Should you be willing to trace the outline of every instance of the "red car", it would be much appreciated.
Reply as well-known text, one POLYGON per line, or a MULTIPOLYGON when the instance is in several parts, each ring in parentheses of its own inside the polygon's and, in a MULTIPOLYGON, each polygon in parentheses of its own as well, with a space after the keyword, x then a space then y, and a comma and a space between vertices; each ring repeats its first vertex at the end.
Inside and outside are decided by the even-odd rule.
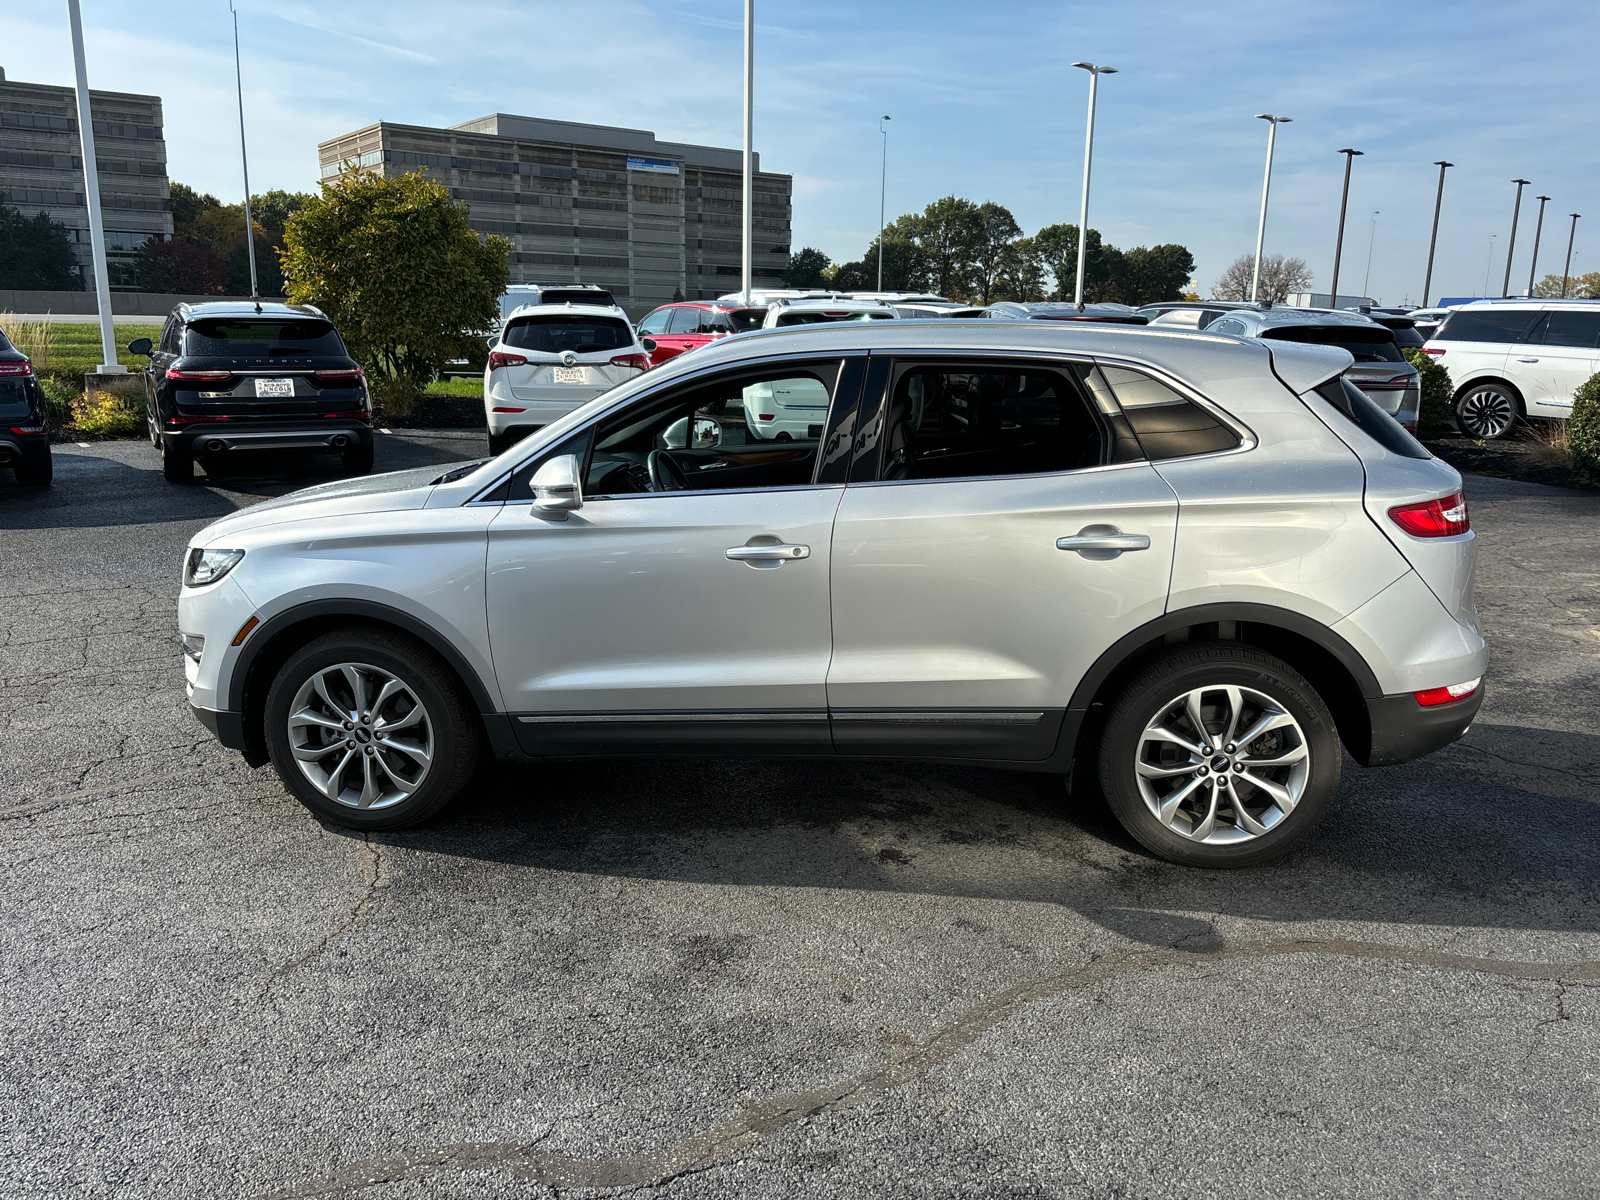
POLYGON ((654 348, 646 347, 652 368, 708 342, 733 334, 761 328, 767 314, 766 307, 750 307, 713 301, 671 303, 652 310, 637 326, 639 336, 654 341, 654 348))

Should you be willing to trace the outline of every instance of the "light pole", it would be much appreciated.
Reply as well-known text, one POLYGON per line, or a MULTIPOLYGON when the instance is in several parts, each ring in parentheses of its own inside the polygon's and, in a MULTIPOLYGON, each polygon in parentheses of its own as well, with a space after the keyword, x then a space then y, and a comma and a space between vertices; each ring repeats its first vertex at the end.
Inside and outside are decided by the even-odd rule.
POLYGON ((1530 266, 1529 284, 1526 295, 1531 299, 1534 293, 1536 267, 1542 232, 1542 225, 1545 206, 1550 197, 1542 195, 1536 197, 1540 202, 1535 239, 1530 266))
POLYGON ((252 299, 259 299, 259 292, 253 232, 253 227, 245 135, 244 113, 242 99, 242 69, 240 63, 237 11, 230 0, 230 8, 233 18, 236 58, 236 87, 238 98, 241 144, 241 159, 243 172, 245 199, 246 235, 252 299))
POLYGON ((1369 299, 1370 270, 1375 240, 1376 221, 1380 213, 1377 209, 1371 213, 1371 232, 1369 236, 1369 248, 1362 292, 1363 300, 1369 299))
POLYGON ((1440 167, 1435 211, 1433 223, 1424 292, 1422 298, 1422 307, 1426 308, 1429 302, 1428 298, 1431 290, 1431 278, 1434 262, 1437 234, 1441 208, 1445 171, 1455 164, 1442 160, 1438 160, 1433 164, 1440 167))
POLYGON ((742 181, 743 187, 742 252, 741 280, 742 284, 742 301, 747 306, 751 304, 753 237, 753 56, 754 0, 744 0, 744 136, 742 181))
POLYGON ((1276 128, 1278 124, 1291 122, 1292 118, 1276 116, 1271 114, 1257 114, 1257 118, 1269 122, 1269 133, 1256 248, 1250 299, 1253 303, 1258 301, 1258 296, 1262 262, 1262 256, 1276 128))
POLYGON ((1099 75, 1117 73, 1117 68, 1085 62, 1076 62, 1071 66, 1089 71, 1090 79, 1079 226, 1078 231, 1078 248, 1075 278, 1074 301, 1080 311, 1085 307, 1083 298, 1086 262, 1087 218, 1090 189, 1092 150, 1096 107, 1097 85, 1099 75))
POLYGON ((1569 241, 1563 275, 1562 291, 1561 295, 1563 299, 1567 297, 1569 282, 1576 222, 1580 215, 1572 212, 1569 234, 1569 241))
POLYGON ((98 183, 98 176, 90 98, 87 81, 86 65, 79 0, 67 0, 74 60, 80 139, 90 231, 92 264, 101 332, 102 362, 95 367, 98 374, 117 374, 126 372, 117 359, 98 183))
POLYGON ((883 289, 883 264, 884 258, 883 233, 885 221, 886 173, 887 143, 887 130, 884 123, 891 120, 891 116, 885 115, 880 118, 880 129, 883 145, 880 190, 880 225, 878 253, 877 289, 880 293, 883 289))
POLYGON ((1497 238, 1498 234, 1491 234, 1489 237, 1488 258, 1486 262, 1486 267, 1485 282, 1483 286, 1483 290, 1484 298, 1487 298, 1490 274, 1492 270, 1493 254, 1493 242, 1497 238))
POLYGON ((1509 283, 1514 253, 1515 240, 1520 212, 1520 199, 1523 187, 1532 181, 1518 178, 1511 181, 1517 185, 1516 198, 1510 235, 1508 241, 1508 247, 1505 274, 1502 291, 1502 298, 1509 297, 1509 283))
POLYGON ((1358 150, 1348 148, 1337 151, 1347 157, 1339 214, 1338 229, 1330 295, 1330 308, 1337 308, 1337 287, 1340 271, 1342 247, 1352 163, 1355 156, 1361 156, 1365 153, 1358 150))

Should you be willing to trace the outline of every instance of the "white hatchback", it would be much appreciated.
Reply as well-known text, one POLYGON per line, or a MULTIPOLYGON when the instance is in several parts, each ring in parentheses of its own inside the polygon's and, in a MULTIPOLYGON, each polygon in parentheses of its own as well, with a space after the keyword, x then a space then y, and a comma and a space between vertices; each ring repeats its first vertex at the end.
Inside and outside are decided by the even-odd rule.
POLYGON ((498 455, 523 436, 545 426, 648 368, 649 359, 621 308, 604 305, 560 304, 520 306, 509 315, 490 353, 484 375, 484 402, 491 452, 498 455))

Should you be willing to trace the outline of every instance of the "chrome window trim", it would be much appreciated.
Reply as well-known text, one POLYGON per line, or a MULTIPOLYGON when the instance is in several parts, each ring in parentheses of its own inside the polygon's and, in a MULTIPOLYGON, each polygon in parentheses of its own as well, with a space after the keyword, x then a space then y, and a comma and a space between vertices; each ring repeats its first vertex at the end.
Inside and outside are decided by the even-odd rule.
POLYGON ((591 502, 625 500, 635 500, 650 497, 665 498, 685 496, 720 495, 753 495, 842 489, 846 484, 841 482, 824 484, 816 483, 770 487, 757 487, 718 489, 686 489, 668 492, 621 493, 591 495, 585 494, 584 501, 586 506, 591 502))

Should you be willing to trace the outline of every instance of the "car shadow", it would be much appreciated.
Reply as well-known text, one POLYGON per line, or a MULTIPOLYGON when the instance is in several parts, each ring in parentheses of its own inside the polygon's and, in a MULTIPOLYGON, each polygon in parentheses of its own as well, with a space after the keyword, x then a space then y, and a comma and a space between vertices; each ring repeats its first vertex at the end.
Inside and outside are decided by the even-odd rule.
POLYGON ((1211 914, 1285 923, 1368 922, 1516 929, 1600 931, 1600 802, 1584 784, 1600 761, 1600 737, 1479 725, 1465 742, 1419 762, 1368 772, 1348 759, 1335 810, 1312 837, 1276 864, 1238 871, 1205 871, 1175 866, 1150 856, 1119 828, 1099 795, 1069 795, 1058 777, 923 764, 805 760, 613 760, 488 769, 465 797, 432 826, 378 835, 395 845, 519 868, 741 887, 828 888, 976 898, 1062 906, 1135 940, 1160 944, 1208 936, 1211 914))

